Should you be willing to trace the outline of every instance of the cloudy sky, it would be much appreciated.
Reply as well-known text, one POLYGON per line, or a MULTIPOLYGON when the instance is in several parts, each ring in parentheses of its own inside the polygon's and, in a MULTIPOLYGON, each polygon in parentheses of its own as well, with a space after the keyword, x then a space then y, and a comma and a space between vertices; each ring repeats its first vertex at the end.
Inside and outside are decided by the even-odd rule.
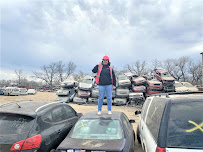
POLYGON ((137 60, 145 60, 149 62, 155 59, 163 60, 169 58, 177 58, 181 56, 188 56, 195 60, 201 61, 201 53, 203 50, 203 9, 202 0, 122 0, 14 0, 1 0, 0 3, 0 50, 0 79, 9 79, 14 78, 14 69, 22 69, 24 74, 32 74, 32 71, 39 70, 41 66, 61 60, 65 63, 72 61, 77 64, 77 71, 91 72, 92 68, 100 61, 104 55, 108 55, 113 65, 118 69, 122 69, 124 65, 133 63, 137 60))

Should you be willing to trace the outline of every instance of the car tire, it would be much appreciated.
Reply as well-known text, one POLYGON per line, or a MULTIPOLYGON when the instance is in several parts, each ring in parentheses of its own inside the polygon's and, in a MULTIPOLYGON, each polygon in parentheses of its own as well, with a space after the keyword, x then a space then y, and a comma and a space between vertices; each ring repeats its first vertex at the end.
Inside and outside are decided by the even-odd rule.
POLYGON ((139 144, 141 144, 140 134, 139 129, 139 125, 137 128, 137 139, 139 144))

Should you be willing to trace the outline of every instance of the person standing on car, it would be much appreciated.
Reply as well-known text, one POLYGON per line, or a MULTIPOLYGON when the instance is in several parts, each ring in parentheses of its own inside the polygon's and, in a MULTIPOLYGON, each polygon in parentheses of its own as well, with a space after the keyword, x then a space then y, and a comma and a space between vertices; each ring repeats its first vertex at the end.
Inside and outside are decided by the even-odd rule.
POLYGON ((114 72, 112 67, 110 67, 110 61, 108 56, 104 56, 102 60, 102 63, 100 63, 94 67, 92 71, 93 73, 97 73, 96 80, 96 82, 99 86, 99 91, 98 108, 98 115, 101 115, 102 106, 103 104, 103 100, 106 92, 107 100, 108 110, 108 114, 112 114, 111 110, 112 104, 112 90, 116 88, 116 80, 114 72))

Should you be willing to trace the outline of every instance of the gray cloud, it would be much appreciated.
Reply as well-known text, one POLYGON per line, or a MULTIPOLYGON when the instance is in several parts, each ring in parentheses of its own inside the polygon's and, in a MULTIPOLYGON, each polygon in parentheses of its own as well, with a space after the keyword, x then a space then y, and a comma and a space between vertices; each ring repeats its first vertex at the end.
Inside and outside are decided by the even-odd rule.
POLYGON ((192 2, 188 0, 179 1, 147 0, 136 0, 126 1, 122 0, 114 1, 92 1, 74 0, 70 1, 62 0, 58 1, 54 0, 47 1, 33 0, 31 1, 22 1, 18 3, 10 2, 8 5, 0 3, 1 11, 1 62, 2 68, 10 68, 13 66, 22 66, 28 69, 36 68, 54 61, 62 60, 66 62, 72 60, 78 64, 78 70, 83 70, 90 71, 95 64, 100 61, 103 55, 109 55, 116 66, 120 67, 126 64, 139 60, 163 59, 176 56, 188 55, 198 58, 200 49, 202 46, 203 38, 203 16, 201 0, 197 0, 192 2))

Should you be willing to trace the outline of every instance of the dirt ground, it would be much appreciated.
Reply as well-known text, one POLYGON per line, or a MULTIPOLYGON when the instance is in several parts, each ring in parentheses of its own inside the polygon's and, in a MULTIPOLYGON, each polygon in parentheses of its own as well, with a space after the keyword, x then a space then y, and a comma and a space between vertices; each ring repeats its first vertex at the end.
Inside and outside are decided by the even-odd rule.
MULTIPOLYGON (((56 100, 57 96, 55 92, 38 92, 34 95, 30 95, 12 96, 0 96, 0 105, 8 102, 21 100, 25 100, 42 101, 49 101, 51 102, 56 100)), ((133 123, 133 127, 136 134, 136 130, 139 119, 139 116, 135 116, 134 112, 138 109, 134 107, 120 106, 112 106, 112 111, 120 111, 125 113, 129 119, 131 119, 135 120, 135 123, 133 123)), ((70 103, 69 103, 77 112, 85 114, 90 111, 97 111, 97 105, 91 105, 89 104, 81 105, 70 103)), ((143 152, 140 145, 138 143, 136 138, 135 145, 135 152, 143 152)), ((107 111, 107 105, 103 105, 102 109, 103 111, 107 111)))

